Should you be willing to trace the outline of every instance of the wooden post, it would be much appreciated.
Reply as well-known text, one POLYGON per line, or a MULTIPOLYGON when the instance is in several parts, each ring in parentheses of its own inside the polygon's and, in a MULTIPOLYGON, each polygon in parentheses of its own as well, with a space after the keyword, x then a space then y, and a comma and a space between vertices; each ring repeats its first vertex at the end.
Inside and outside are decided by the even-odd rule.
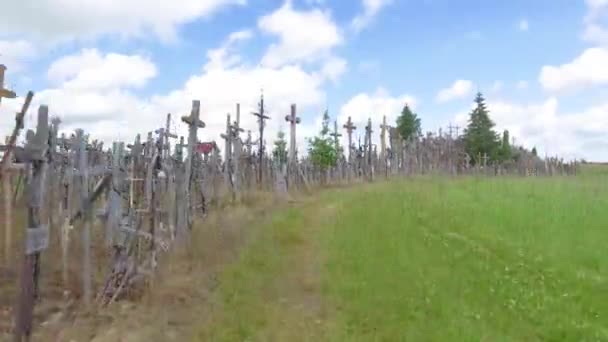
POLYGON ((38 296, 38 281, 40 269, 40 252, 48 248, 49 238, 48 226, 41 224, 40 209, 44 201, 41 193, 44 168, 47 156, 49 131, 48 122, 48 107, 40 106, 38 113, 38 120, 36 132, 29 130, 27 134, 26 154, 28 161, 27 183, 28 213, 24 251, 23 267, 21 273, 21 287, 16 313, 15 341, 29 341, 31 336, 33 327, 32 323, 35 300, 38 296))

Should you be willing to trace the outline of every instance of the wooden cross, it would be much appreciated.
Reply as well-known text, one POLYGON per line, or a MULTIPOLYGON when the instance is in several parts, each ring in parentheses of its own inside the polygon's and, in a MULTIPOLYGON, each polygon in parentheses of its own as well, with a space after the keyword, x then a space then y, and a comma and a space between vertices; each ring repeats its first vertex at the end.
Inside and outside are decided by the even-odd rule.
POLYGON ((459 131, 460 127, 456 125, 457 126, 454 126, 450 123, 448 127, 449 135, 451 139, 452 137, 452 135, 455 130, 456 135, 455 135, 457 139, 459 135, 459 131))
POLYGON ((38 113, 38 121, 36 131, 28 130, 26 137, 27 142, 25 147, 28 162, 31 166, 31 173, 28 177, 27 182, 28 202, 27 207, 27 225, 25 231, 25 248, 21 274, 21 292, 18 299, 18 307, 15 311, 16 317, 15 340, 20 342, 24 339, 29 341, 32 334, 33 313, 35 301, 38 297, 38 286, 40 270, 40 252, 48 248, 49 238, 49 226, 41 223, 40 211, 43 201, 42 191, 43 187, 45 163, 47 156, 49 131, 48 122, 48 107, 40 106, 38 113))
POLYGON ((297 162, 296 157, 296 125, 301 122, 300 118, 296 116, 296 104, 291 104, 291 110, 290 114, 285 116, 285 121, 290 122, 290 135, 289 158, 289 163, 292 165, 297 162))
POLYGON ((365 129, 366 133, 365 137, 365 141, 367 158, 366 157, 367 161, 368 170, 370 178, 373 177, 372 174, 372 132, 373 134, 371 118, 368 118, 368 123, 365 129))
POLYGON ((242 150, 242 142, 240 138, 240 133, 245 131, 240 126, 240 105, 238 102, 236 105, 236 121, 232 124, 231 129, 233 148, 233 152, 234 156, 232 160, 233 168, 233 199, 237 199, 239 197, 240 185, 240 162, 242 150))
POLYGON ((385 161, 387 156, 386 145, 386 131, 391 128, 390 127, 386 122, 386 116, 383 116, 383 122, 380 126, 381 130, 381 138, 380 136, 381 142, 381 158, 385 161))
POLYGON ((271 119, 265 115, 264 98, 262 93, 259 105, 259 113, 251 113, 258 118, 260 136, 259 137, 259 152, 258 150, 259 155, 258 176, 258 181, 261 186, 263 178, 263 165, 264 145, 263 134, 265 125, 264 120, 271 119))
POLYGON ((4 88, 5 74, 5 72, 7 68, 4 64, 0 64, 0 104, 2 100, 2 98, 6 98, 11 99, 16 97, 16 93, 7 89, 4 88))
POLYGON ((247 150, 247 156, 250 157, 251 157, 252 153, 252 146, 256 144, 257 142, 258 141, 253 141, 252 138, 251 132, 249 129, 247 132, 247 139, 244 144, 246 146, 247 150))
POLYGON ((219 135, 225 140, 224 159, 224 177, 226 186, 230 187, 231 183, 230 168, 232 156, 232 141, 233 137, 231 125, 230 114, 227 114, 226 121, 226 130, 225 134, 219 135))
POLYGON ((194 157, 194 148, 198 141, 197 136, 197 129, 205 127, 205 123, 200 120, 200 100, 193 100, 192 105, 191 114, 188 116, 183 116, 182 121, 188 124, 189 128, 188 143, 187 150, 188 148, 188 158, 186 162, 185 178, 186 186, 186 191, 187 203, 191 204, 190 197, 191 182, 192 168, 192 164, 194 157))
MULTIPOLYGON (((225 132, 220 135, 225 141, 224 156, 224 160, 226 166, 230 161, 232 153, 232 139, 233 135, 232 134, 231 125, 230 114, 227 114, 226 119, 226 125, 225 132)), ((227 173, 229 168, 225 167, 225 173, 227 173)))
POLYGON ((334 121, 334 130, 331 134, 330 132, 330 136, 332 136, 334 140, 334 146, 336 153, 337 155, 339 151, 339 137, 341 137, 343 135, 338 132, 338 126, 337 121, 334 121))
POLYGON ((342 127, 347 130, 348 142, 348 151, 349 149, 348 158, 348 162, 351 163, 352 161, 352 134, 355 129, 356 131, 356 127, 352 122, 351 118, 349 115, 347 123, 342 127))

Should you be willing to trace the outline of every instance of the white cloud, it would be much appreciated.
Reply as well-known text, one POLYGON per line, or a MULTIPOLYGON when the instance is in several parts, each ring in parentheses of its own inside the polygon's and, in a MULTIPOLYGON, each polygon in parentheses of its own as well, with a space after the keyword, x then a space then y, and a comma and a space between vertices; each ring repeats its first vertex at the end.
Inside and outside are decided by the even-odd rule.
POLYGON ((497 80, 492 84, 491 89, 492 92, 497 92, 501 91, 504 85, 504 82, 497 80))
POLYGON ((439 91, 436 97, 436 101, 441 103, 446 102, 457 99, 463 98, 471 94, 473 90, 473 83, 469 80, 457 80, 448 88, 443 89, 439 91))
POLYGON ((571 62, 557 66, 543 66, 539 78, 540 83, 546 90, 556 92, 558 91, 569 90, 591 86, 608 84, 608 68, 606 68, 606 61, 608 61, 608 48, 598 48, 589 48, 571 62))
MULTIPOLYGON (((511 136, 516 138, 516 143, 531 148, 536 146, 541 155, 558 156, 566 159, 583 158, 590 160, 603 161, 608 160, 608 137, 604 134, 608 129, 608 102, 602 105, 594 106, 575 113, 560 112, 558 98, 551 97, 541 102, 531 103, 518 103, 498 98, 488 97, 487 104, 490 114, 496 125, 496 130, 500 132, 505 129, 509 130, 511 136)), ((466 127, 469 113, 473 106, 456 114, 453 120, 461 127, 466 127)))
POLYGON ((244 5, 247 0, 182 0, 178 3, 162 0, 124 0, 120 1, 112 0, 99 1, 65 0, 23 0, 21 1, 7 1, 3 2, 0 14, 0 32, 8 34, 22 34, 40 37, 46 40, 65 40, 93 38, 105 34, 117 34, 121 36, 135 36, 144 35, 151 31, 163 39, 174 39, 178 28, 182 25, 200 18, 206 18, 223 8, 232 5, 244 5))
MULTIPOLYGON (((413 95, 403 94, 395 97, 390 95, 384 88, 378 88, 373 94, 363 93, 359 93, 348 100, 345 104, 341 106, 338 117, 338 123, 340 128, 346 123, 349 116, 357 127, 353 140, 354 144, 358 134, 363 142, 364 129, 368 122, 368 118, 372 120, 373 132, 373 142, 378 143, 380 138, 378 132, 384 116, 386 116, 387 124, 394 126, 397 118, 406 103, 414 110, 418 102, 413 95)), ((343 146, 347 145, 346 135, 343 128, 341 132, 343 135, 342 140, 343 146)))
POLYGON ((584 27, 582 35, 583 40, 593 44, 604 45, 608 45, 608 28, 605 26, 608 13, 608 0, 586 0, 587 9, 587 13, 584 20, 584 27))
POLYGON ((0 64, 5 64, 9 69, 9 71, 19 71, 26 63, 28 61, 35 57, 37 52, 35 47, 29 41, 23 40, 0 40, 0 64))
POLYGON ((529 29, 529 24, 527 20, 525 19, 523 19, 518 22, 518 29, 523 32, 528 31, 529 29))
POLYGON ((107 89, 125 87, 140 87, 144 85, 157 74, 156 66, 147 58, 137 55, 124 55, 112 53, 101 55, 97 49, 84 49, 79 53, 74 55, 64 56, 51 64, 47 73, 48 79, 55 85, 60 85, 66 89, 84 90, 107 89))
POLYGON ((371 24, 374 19, 379 13, 383 8, 391 4, 393 0, 362 0, 363 12, 352 19, 351 23, 351 27, 357 32, 361 31, 371 24))
POLYGON ((521 80, 517 82, 516 87, 521 90, 523 90, 527 89, 529 85, 527 81, 523 80, 521 80))
POLYGON ((314 62, 331 56, 331 49, 343 42, 343 36, 338 27, 333 21, 329 12, 318 9, 314 9, 307 11, 298 11, 293 8, 292 3, 288 0, 279 8, 271 14, 261 17, 258 21, 258 28, 265 33, 278 36, 280 42, 270 45, 262 59, 262 64, 269 67, 276 67, 295 62, 314 62))

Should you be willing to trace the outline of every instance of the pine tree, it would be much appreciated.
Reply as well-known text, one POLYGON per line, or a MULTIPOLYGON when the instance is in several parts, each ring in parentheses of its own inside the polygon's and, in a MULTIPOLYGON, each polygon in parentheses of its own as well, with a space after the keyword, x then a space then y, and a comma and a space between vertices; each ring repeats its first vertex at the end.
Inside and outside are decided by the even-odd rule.
POLYGON ((277 135, 277 139, 274 143, 274 148, 272 154, 274 159, 281 165, 286 163, 287 161, 287 143, 285 139, 285 133, 281 130, 280 130, 277 135))
POLYGON ((484 96, 479 92, 475 99, 476 107, 470 114, 468 125, 464 134, 465 148, 474 163, 479 162, 478 158, 484 156, 485 154, 493 160, 498 159, 499 155, 498 151, 500 146, 497 134, 493 129, 494 125, 489 116, 489 112, 486 106, 484 96))
POLYGON ((318 136, 314 137, 313 139, 309 139, 309 155, 313 164, 323 170, 335 165, 337 160, 337 152, 335 149, 334 142, 329 133, 329 125, 330 119, 327 109, 324 113, 322 123, 322 128, 318 136))
POLYGON ((421 135, 421 120, 414 111, 413 113, 408 104, 406 104, 402 110, 401 114, 397 117, 397 126, 400 136, 405 140, 409 140, 416 137, 421 135))

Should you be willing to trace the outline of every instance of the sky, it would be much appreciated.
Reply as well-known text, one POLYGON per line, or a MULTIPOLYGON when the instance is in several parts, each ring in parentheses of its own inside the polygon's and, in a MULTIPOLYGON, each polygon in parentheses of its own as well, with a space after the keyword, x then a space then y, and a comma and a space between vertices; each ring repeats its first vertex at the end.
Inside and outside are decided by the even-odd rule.
MULTIPOLYGON (((325 108, 341 128, 350 115, 356 126, 355 141, 363 134, 365 123, 371 118, 377 143, 383 116, 392 125, 406 103, 421 117, 423 131, 447 130, 449 124, 465 128, 476 91, 483 92, 498 132, 507 128, 518 144, 539 149, 539 154, 608 162, 608 0, 350 0, 173 0, 23 0, 4 3, 0 16, 0 62, 8 67, 5 86, 16 91, 21 97, 0 103, 0 129, 7 136, 14 125, 14 115, 28 90, 35 91, 34 105, 26 117, 26 127, 34 126, 38 105, 48 105, 51 115, 62 118, 61 131, 70 132, 79 127, 105 142, 133 140, 136 133, 145 133, 164 126, 167 112, 177 118, 189 114, 193 99, 201 101, 201 117, 207 126, 198 132, 200 141, 216 140, 222 146, 220 135, 225 129, 226 113, 234 120, 236 104, 241 104, 241 126, 257 135, 257 124, 254 115, 262 90, 269 115, 265 138, 270 145, 280 129, 289 132, 285 116, 294 102, 301 121, 297 128, 298 150, 305 150, 306 138, 317 134, 325 108)), ((185 136, 186 126, 175 119, 171 129, 185 136)))

